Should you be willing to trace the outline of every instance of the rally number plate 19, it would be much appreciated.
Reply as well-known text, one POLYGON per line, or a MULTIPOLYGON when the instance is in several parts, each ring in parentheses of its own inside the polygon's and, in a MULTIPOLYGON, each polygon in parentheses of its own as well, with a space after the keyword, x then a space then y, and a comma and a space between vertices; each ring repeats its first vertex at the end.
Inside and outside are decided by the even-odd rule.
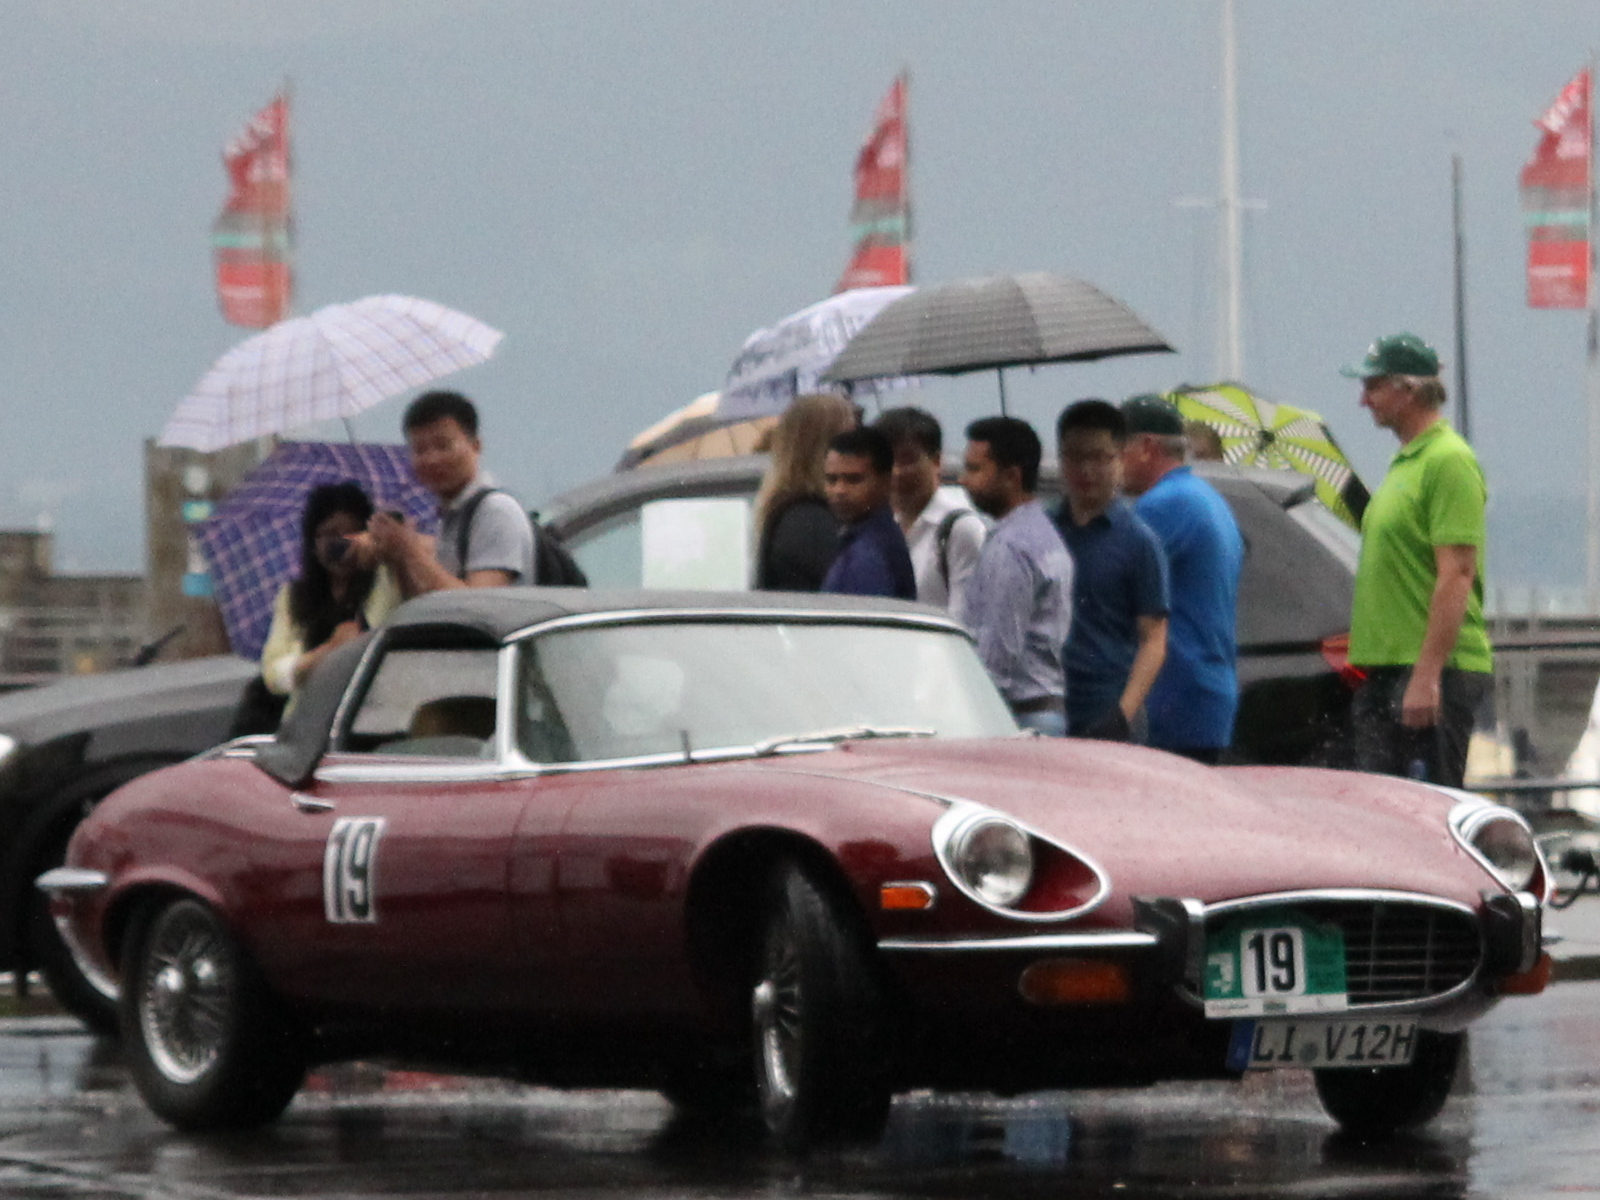
POLYGON ((1316 1018, 1288 1020, 1235 1021, 1226 1064, 1232 1070, 1260 1070, 1294 1068, 1366 1068, 1404 1065, 1412 1061, 1417 1037, 1416 1019, 1329 1020, 1316 1018))
POLYGON ((1203 1000, 1206 1016, 1214 1018, 1272 1016, 1345 1011, 1348 1007, 1344 937, 1339 926, 1317 922, 1290 908, 1241 915, 1209 927, 1206 942, 1206 963, 1203 1000))

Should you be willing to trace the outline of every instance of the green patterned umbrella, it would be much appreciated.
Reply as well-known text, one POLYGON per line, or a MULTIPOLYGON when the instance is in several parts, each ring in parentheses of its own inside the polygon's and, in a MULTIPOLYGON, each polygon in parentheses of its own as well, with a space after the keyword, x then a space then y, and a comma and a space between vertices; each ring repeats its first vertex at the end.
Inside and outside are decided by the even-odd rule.
POLYGON ((1183 387, 1166 394, 1186 419, 1200 422, 1214 429, 1220 437, 1225 461, 1238 465, 1292 469, 1315 478, 1317 496, 1325 506, 1358 529, 1369 494, 1319 414, 1261 398, 1232 383, 1201 387, 1183 387))

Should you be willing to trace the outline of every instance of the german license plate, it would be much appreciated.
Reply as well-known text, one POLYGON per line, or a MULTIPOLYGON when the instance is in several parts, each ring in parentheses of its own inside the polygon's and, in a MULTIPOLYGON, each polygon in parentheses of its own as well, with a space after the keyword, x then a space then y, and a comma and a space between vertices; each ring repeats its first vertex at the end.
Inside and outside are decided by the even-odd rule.
POLYGON ((1294 1068, 1352 1068, 1397 1066, 1411 1063, 1415 1048, 1418 1024, 1414 1019, 1348 1020, 1297 1019, 1289 1020, 1235 1021, 1227 1059, 1230 1070, 1260 1070, 1294 1068))
POLYGON ((1344 938, 1339 926, 1317 922, 1292 909, 1248 913, 1213 925, 1207 932, 1203 1005, 1208 1018, 1287 1015, 1343 1011, 1348 1008, 1344 938))

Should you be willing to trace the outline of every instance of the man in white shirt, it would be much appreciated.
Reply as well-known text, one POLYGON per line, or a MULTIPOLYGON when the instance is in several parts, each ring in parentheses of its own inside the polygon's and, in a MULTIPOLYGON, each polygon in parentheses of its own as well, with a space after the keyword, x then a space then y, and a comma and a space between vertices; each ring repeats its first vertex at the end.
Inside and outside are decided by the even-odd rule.
POLYGON ((960 487, 941 487, 942 431, 938 421, 927 411, 906 405, 885 411, 873 424, 890 442, 895 453, 891 485, 891 504, 906 539, 916 579, 918 601, 946 609, 956 618, 961 620, 966 582, 977 562, 988 528, 960 487))

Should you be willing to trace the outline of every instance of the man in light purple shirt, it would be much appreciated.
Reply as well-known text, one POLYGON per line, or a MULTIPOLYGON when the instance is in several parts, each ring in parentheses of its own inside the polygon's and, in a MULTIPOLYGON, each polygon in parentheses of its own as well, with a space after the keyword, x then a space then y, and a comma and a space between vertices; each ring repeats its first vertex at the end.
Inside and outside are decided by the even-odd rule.
POLYGON ((1020 725, 1056 737, 1066 733, 1063 649, 1070 629, 1073 563, 1059 531, 1035 495, 1042 450, 1038 435, 1024 420, 993 416, 970 424, 961 481, 976 507, 996 520, 965 587, 964 618, 976 637, 980 657, 1020 725))

